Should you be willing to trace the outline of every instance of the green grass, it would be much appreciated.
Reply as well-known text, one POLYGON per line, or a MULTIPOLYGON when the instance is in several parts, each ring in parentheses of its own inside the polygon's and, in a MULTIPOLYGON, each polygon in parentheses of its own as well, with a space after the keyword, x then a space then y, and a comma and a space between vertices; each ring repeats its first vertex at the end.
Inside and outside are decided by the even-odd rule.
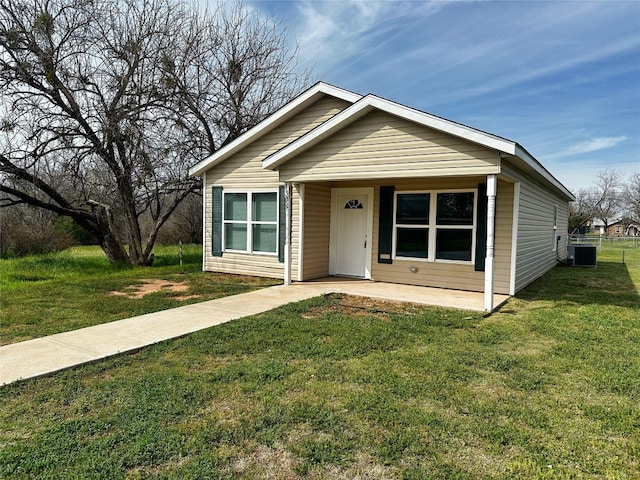
POLYGON ((378 479, 639 479, 640 473, 640 249, 628 249, 623 266, 619 249, 600 251, 598 269, 557 267, 489 317, 467 312, 370 301, 336 295, 307 300, 147 348, 139 352, 53 375, 0 388, 0 478, 113 478, 378 479))
POLYGON ((0 325, 0 344, 7 344, 175 307, 187 304, 239 293, 280 282, 272 279, 260 279, 253 277, 201 273, 201 246, 188 244, 184 247, 183 264, 179 266, 178 247, 158 247, 154 250, 156 257, 153 267, 130 267, 109 264, 99 247, 77 247, 63 252, 8 260, 0 260, 0 310, 2 314, 0 325), (189 287, 187 292, 178 293, 165 290, 147 295, 140 299, 110 295, 114 291, 126 292, 131 290, 131 286, 138 285, 145 279, 162 279, 174 282, 185 282, 189 287), (193 298, 181 299, 185 296, 197 296, 193 298))

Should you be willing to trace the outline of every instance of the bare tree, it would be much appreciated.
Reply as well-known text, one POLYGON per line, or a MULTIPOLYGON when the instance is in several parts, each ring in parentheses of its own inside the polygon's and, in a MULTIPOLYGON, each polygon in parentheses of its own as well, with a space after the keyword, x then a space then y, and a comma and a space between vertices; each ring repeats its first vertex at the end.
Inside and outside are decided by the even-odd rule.
POLYGON ((640 171, 633 174, 625 185, 623 192, 623 202, 626 208, 627 215, 634 223, 640 223, 640 171))
MULTIPOLYGON (((176 209, 168 220, 159 231, 157 242, 165 245, 170 244, 176 245, 180 240, 184 243, 198 244, 202 242, 202 195, 195 193, 185 199, 176 209)), ((145 217, 141 221, 143 231, 148 231, 149 227, 149 219, 145 217)))
POLYGON ((607 169, 599 171, 592 187, 579 189, 576 193, 576 199, 570 207, 569 225, 573 234, 578 231, 591 220, 598 219, 602 221, 606 232, 608 230, 609 222, 621 214, 621 210, 623 206, 622 197, 622 192, 624 185, 622 172, 615 169, 607 169))
POLYGON ((584 233, 582 230, 593 218, 595 214, 594 209, 594 203, 596 195, 594 188, 581 188, 576 191, 575 196, 576 200, 570 204, 569 211, 569 230, 571 234, 580 233, 584 233))
POLYGON ((299 73, 295 53, 288 49, 284 29, 269 19, 260 19, 239 4, 232 8, 198 12, 183 3, 164 0, 16 0, 0 3, 0 188, 2 205, 25 203, 68 217, 95 237, 110 261, 147 265, 153 261, 152 250, 160 228, 184 199, 201 187, 199 180, 188 177, 188 167, 215 151, 263 119, 297 93, 307 81, 306 73, 299 73), (143 235, 139 218, 143 215, 152 220, 148 235, 143 235))
POLYGON ((608 231, 609 222, 619 214, 622 205, 621 200, 621 193, 623 185, 623 175, 621 171, 614 169, 606 169, 598 172, 594 187, 595 191, 593 202, 593 207, 594 217, 602 221, 604 225, 605 232, 608 231))

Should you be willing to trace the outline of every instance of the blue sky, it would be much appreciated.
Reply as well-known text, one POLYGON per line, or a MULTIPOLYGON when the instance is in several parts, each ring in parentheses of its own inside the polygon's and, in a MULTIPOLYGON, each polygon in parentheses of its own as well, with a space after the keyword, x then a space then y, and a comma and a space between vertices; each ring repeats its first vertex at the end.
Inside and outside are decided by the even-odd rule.
POLYGON ((300 59, 312 71, 315 78, 361 94, 372 93, 427 112, 511 139, 521 144, 571 190, 592 185, 599 170, 614 168, 622 171, 627 178, 640 168, 640 1, 515 1, 505 2, 413 1, 253 1, 248 6, 281 20, 288 31, 292 42, 298 42, 300 59))

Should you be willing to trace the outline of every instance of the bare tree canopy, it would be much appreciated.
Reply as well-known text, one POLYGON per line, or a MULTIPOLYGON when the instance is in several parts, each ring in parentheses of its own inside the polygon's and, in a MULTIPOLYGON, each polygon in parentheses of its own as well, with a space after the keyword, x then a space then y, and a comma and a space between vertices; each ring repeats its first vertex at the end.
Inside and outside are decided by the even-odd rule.
POLYGON ((185 198, 201 187, 199 180, 188 177, 188 168, 247 130, 285 103, 305 85, 307 78, 296 63, 296 53, 287 49, 286 31, 270 19, 257 18, 239 3, 230 9, 219 7, 214 11, 196 11, 187 4, 164 0, 16 0, 0 3, 0 189, 2 205, 26 203, 69 217, 95 237, 111 261, 149 265, 158 230, 185 198), (142 214, 151 216, 153 227, 144 239, 139 220, 142 214))
POLYGON ((606 169, 598 172, 592 187, 579 189, 576 194, 576 200, 571 205, 569 222, 570 230, 574 233, 590 221, 596 219, 603 223, 606 232, 611 222, 620 220, 629 224, 640 221, 640 172, 633 173, 625 183, 623 173, 615 169, 606 169))
POLYGON ((627 215, 636 223, 640 224, 640 171, 633 174, 625 186, 623 195, 624 203, 626 207, 627 215))
POLYGON ((606 231, 609 224, 620 211, 622 204, 622 199, 621 194, 623 186, 623 175, 621 171, 614 169, 606 169, 598 172, 594 186, 592 202, 593 208, 593 216, 603 222, 606 231))

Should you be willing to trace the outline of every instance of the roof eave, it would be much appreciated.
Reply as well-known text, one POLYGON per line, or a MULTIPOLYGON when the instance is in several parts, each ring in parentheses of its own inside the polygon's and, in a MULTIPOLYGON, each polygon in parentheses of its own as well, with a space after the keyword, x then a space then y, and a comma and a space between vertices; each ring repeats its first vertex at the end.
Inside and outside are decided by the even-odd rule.
POLYGON ((552 185, 570 201, 575 201, 576 199, 574 195, 558 180, 531 154, 519 144, 515 144, 516 148, 515 151, 515 155, 523 161, 539 175, 552 185))

